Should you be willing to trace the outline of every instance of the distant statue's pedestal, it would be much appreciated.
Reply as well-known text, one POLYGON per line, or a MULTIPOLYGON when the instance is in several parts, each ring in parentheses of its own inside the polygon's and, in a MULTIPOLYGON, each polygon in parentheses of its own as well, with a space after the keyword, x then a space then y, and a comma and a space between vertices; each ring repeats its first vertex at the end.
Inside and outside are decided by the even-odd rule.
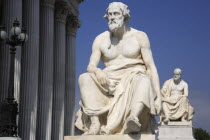
POLYGON ((177 122, 175 123, 171 122, 170 121, 168 125, 161 124, 161 126, 159 128, 159 133, 158 140, 195 140, 193 136, 193 134, 192 123, 190 122, 177 122))
POLYGON ((133 134, 131 135, 96 135, 80 136, 66 136, 65 135, 64 140, 156 140, 156 139, 155 135, 149 134, 140 134, 142 135, 138 134, 133 134))

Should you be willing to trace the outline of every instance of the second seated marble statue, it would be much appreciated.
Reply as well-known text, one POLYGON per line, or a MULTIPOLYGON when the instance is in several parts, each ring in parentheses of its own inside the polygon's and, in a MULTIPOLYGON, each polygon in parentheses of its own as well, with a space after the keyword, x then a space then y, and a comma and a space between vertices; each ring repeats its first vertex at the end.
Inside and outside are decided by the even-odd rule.
POLYGON ((181 79, 181 73, 182 75, 181 69, 177 68, 174 71, 174 77, 166 81, 163 86, 161 91, 163 98, 162 97, 163 107, 163 113, 161 116, 162 120, 164 123, 168 123, 170 121, 174 121, 187 122, 191 121, 191 120, 193 116, 194 110, 190 104, 188 98, 188 85, 185 81, 181 79))
POLYGON ((161 96, 160 91, 159 78, 150 47, 150 43, 146 33, 127 26, 130 18, 130 12, 127 5, 120 2, 114 2, 109 5, 106 11, 105 17, 108 21, 109 30, 102 33, 95 38, 92 48, 92 52, 87 70, 88 72, 79 76, 79 85, 81 96, 80 104, 81 108, 77 114, 78 117, 75 124, 77 128, 85 132, 84 135, 109 134, 147 133, 151 134, 154 133, 155 122, 154 115, 160 114, 161 106, 161 96), (100 60, 104 63, 104 70, 97 67, 100 60))

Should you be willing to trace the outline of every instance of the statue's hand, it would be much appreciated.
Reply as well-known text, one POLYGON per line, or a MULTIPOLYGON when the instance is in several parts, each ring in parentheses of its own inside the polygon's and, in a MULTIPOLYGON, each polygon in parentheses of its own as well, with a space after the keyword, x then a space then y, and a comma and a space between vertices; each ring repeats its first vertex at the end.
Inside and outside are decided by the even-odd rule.
POLYGON ((155 106, 157 115, 159 115, 162 109, 162 101, 160 97, 157 97, 155 101, 155 106))
POLYGON ((97 69, 97 71, 95 71, 95 74, 98 81, 102 86, 107 86, 108 84, 109 79, 108 78, 105 72, 104 73, 101 69, 97 69))
POLYGON ((181 97, 189 97, 186 95, 181 95, 181 97))

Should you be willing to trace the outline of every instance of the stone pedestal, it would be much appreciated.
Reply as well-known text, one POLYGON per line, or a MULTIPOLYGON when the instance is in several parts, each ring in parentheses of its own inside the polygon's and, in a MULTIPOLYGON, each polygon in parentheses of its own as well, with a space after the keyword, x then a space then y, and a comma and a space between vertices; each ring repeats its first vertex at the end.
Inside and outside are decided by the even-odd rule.
POLYGON ((195 140, 193 136, 193 131, 192 126, 180 125, 181 126, 177 125, 163 125, 159 127, 159 133, 158 140, 195 140))
POLYGON ((64 140, 156 140, 156 139, 155 135, 149 134, 144 134, 138 135, 140 134, 136 135, 135 134, 131 135, 97 135, 81 136, 66 136, 65 135, 64 140))
POLYGON ((0 140, 21 140, 21 138, 13 137, 0 137, 0 140))

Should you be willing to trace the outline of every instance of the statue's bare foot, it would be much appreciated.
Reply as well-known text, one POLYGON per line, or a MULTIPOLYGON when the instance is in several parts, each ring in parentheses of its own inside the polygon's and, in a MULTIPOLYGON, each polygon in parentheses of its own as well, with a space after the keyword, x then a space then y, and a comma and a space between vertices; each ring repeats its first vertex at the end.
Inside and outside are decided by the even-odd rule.
POLYGON ((89 130, 84 133, 83 135, 95 135, 99 134, 100 130, 100 123, 92 123, 89 130))
POLYGON ((101 132, 99 132, 103 135, 107 135, 111 132, 109 130, 104 127, 106 126, 102 126, 101 128, 101 132))
POLYGON ((140 132, 141 128, 141 124, 139 123, 139 119, 138 118, 134 116, 130 116, 126 121, 124 133, 127 134, 132 133, 136 133, 140 132))
POLYGON ((189 122, 184 118, 182 118, 181 121, 184 122, 189 122))
POLYGON ((187 119, 187 113, 186 113, 182 116, 181 121, 184 122, 188 122, 187 119))
POLYGON ((170 121, 169 118, 167 118, 162 121, 166 124, 170 121))

